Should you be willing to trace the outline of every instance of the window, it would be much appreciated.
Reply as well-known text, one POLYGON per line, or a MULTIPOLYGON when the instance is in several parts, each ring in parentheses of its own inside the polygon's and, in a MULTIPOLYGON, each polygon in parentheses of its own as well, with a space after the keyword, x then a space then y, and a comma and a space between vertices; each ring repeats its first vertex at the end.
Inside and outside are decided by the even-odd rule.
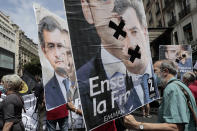
POLYGON ((174 34, 175 44, 178 45, 179 44, 178 41, 178 36, 177 32, 174 32, 174 34))
POLYGON ((185 38, 187 41, 188 42, 194 41, 193 40, 192 27, 190 22, 188 25, 187 23, 187 25, 183 27, 183 30, 185 38))

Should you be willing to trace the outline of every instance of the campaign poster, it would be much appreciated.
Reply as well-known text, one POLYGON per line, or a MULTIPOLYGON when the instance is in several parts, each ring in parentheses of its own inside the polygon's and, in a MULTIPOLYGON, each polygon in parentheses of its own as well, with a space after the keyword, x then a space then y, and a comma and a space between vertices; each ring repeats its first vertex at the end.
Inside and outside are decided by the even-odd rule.
MULTIPOLYGON (((75 108, 81 110, 80 105, 76 79, 75 74, 76 76, 70 41, 70 37, 67 22, 58 16, 52 13, 48 10, 38 4, 34 4, 34 9, 36 17, 38 28, 38 32, 39 42, 38 46, 39 50, 39 55, 42 68, 42 75, 44 87, 44 93, 46 109, 48 112, 54 109, 68 109, 66 103, 72 101, 75 108)), ((83 118, 74 112, 69 110, 68 111, 68 115, 69 119, 73 120, 78 118, 83 122, 83 118)), ((84 125, 78 126, 79 122, 77 123, 72 121, 68 126, 73 128, 71 129, 80 128, 85 128, 84 125)), ((57 125, 55 129, 59 129, 57 125)))
POLYGON ((64 0, 65 7, 70 34, 72 48, 77 77, 79 92, 82 106, 83 114, 87 130, 92 130, 108 122, 123 116, 134 111, 138 108, 159 98, 158 90, 156 86, 153 72, 152 61, 150 50, 149 39, 145 14, 142 0, 64 0))
POLYGON ((54 109, 63 105, 68 101, 67 97, 70 86, 73 81, 71 79, 71 72, 75 70, 71 69, 73 68, 73 64, 70 64, 71 59, 72 57, 70 45, 69 30, 68 32, 67 22, 61 18, 50 12, 46 9, 37 4, 34 4, 34 8, 36 16, 37 23, 38 25, 38 29, 39 45, 38 43, 40 60, 42 67, 42 75, 44 87, 44 92, 46 103, 46 107, 47 111, 54 109))
POLYGON ((182 80, 183 74, 190 71, 193 71, 192 58, 192 52, 191 45, 160 45, 159 50, 160 54, 159 52, 159 59, 161 60, 165 59, 173 61, 177 64, 178 68, 178 73, 177 77, 182 80))

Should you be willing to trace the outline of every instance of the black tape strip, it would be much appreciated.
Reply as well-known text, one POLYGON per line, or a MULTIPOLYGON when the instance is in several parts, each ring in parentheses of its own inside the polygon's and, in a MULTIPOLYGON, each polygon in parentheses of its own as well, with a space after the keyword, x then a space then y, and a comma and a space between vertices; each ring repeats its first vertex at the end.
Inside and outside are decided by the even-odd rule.
POLYGON ((130 56, 130 61, 133 63, 136 58, 141 59, 141 54, 139 53, 140 47, 137 45, 135 49, 135 50, 130 49, 129 48, 128 53, 131 57, 130 56))
POLYGON ((121 20, 119 25, 118 26, 112 21, 109 22, 109 27, 113 29, 115 29, 116 32, 115 32, 113 36, 117 39, 118 39, 119 35, 124 36, 122 37, 126 37, 126 33, 127 32, 123 31, 123 26, 124 28, 125 24, 124 20, 121 20))

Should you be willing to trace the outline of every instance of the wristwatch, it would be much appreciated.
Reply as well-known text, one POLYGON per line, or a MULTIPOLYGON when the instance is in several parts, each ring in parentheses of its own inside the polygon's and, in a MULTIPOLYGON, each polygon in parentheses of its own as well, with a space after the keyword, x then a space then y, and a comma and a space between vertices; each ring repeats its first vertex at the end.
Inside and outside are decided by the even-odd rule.
POLYGON ((141 123, 140 122, 139 129, 142 130, 144 129, 144 125, 141 123))

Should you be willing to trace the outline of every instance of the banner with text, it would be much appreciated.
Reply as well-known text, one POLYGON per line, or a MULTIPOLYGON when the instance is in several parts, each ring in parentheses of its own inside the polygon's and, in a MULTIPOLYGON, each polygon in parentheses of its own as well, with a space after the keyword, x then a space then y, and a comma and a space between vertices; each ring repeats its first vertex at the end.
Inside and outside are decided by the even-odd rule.
POLYGON ((67 17, 68 22, 73 53, 77 75, 78 85, 82 107, 85 122, 87 130, 91 130, 112 120, 116 119, 136 110, 138 108, 159 98, 158 90, 155 84, 155 80, 153 71, 152 62, 150 51, 148 31, 147 27, 145 14, 142 0, 64 0, 67 17))

